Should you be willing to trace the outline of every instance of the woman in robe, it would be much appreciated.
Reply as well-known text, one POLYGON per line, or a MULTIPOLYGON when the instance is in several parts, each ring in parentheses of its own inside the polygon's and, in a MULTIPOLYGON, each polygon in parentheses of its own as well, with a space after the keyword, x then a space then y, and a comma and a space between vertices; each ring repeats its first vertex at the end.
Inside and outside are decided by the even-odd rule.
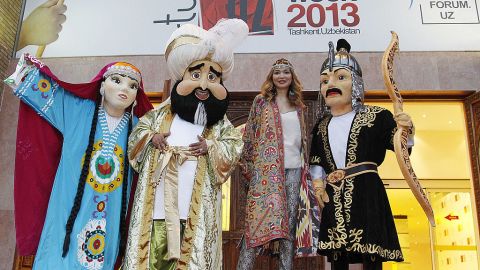
POLYGON ((295 247, 300 254, 306 252, 313 241, 311 218, 315 218, 310 203, 310 197, 311 184, 307 177, 308 170, 307 147, 307 136, 304 115, 306 109, 302 97, 302 86, 291 63, 285 59, 279 59, 273 65, 261 89, 261 93, 254 100, 245 128, 244 137, 244 148, 241 160, 244 175, 248 182, 245 233, 238 264, 236 269, 253 269, 256 255, 268 250, 279 250, 279 269, 292 269, 295 247))

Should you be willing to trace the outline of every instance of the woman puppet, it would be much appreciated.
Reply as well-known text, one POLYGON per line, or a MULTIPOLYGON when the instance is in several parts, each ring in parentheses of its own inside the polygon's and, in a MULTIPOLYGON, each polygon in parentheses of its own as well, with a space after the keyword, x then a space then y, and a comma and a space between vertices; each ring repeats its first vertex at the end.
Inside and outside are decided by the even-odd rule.
MULTIPOLYGON (((49 200, 44 223, 34 262, 34 269, 113 269, 118 253, 125 245, 126 223, 125 219, 133 171, 129 170, 129 164, 126 158, 127 141, 131 128, 144 113, 152 108, 143 90, 142 80, 140 72, 135 66, 124 62, 115 62, 104 67, 90 83, 72 84, 61 81, 42 63, 29 55, 24 55, 20 59, 15 73, 5 81, 14 88, 14 93, 64 136, 60 161, 57 168, 49 200)), ((36 147, 48 155, 50 145, 36 147)), ((15 192, 16 212, 19 201, 15 192)), ((16 184, 21 180, 34 182, 29 179, 16 179, 16 184)), ((23 120, 32 122, 32 120, 19 118, 19 122, 23 120)), ((26 114, 33 118, 34 114, 26 114)))
MULTIPOLYGON (((270 243, 278 243, 278 249, 280 257, 279 269, 292 269, 295 247, 294 243, 297 221, 297 210, 302 209, 300 216, 310 209, 309 194, 311 183, 307 182, 308 165, 306 156, 307 146, 307 137, 304 116, 305 107, 302 98, 302 86, 290 62, 285 59, 280 59, 275 62, 262 86, 260 94, 255 98, 245 128, 244 139, 244 148, 242 156, 243 173, 249 184, 247 196, 245 239, 242 245, 237 269, 253 269, 256 255, 270 243)), ((300 247, 307 240, 307 246, 311 241, 311 226, 308 218, 299 219, 299 223, 305 222, 306 226, 297 226, 307 229, 297 241, 300 247)))

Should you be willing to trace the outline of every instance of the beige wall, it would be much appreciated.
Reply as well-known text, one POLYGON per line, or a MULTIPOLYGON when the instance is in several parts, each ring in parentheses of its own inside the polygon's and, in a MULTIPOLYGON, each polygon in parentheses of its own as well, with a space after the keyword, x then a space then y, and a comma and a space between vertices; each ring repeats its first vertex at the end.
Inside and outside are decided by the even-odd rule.
MULTIPOLYGON (((13 214, 12 201, 12 187, 11 178, 12 172, 9 166, 12 166, 6 161, 12 159, 11 153, 15 149, 11 149, 12 145, 8 145, 15 135, 10 132, 13 128, 9 127, 6 131, 3 124, 6 120, 8 123, 12 123, 7 119, 11 118, 15 119, 16 111, 12 109, 5 111, 1 110, 0 115, 0 191, 0 269, 11 269, 12 262, 15 243, 13 214)), ((13 50, 17 28, 22 6, 22 0, 0 0, 0 78, 5 76, 13 50)), ((0 86, 0 107, 2 103, 1 100, 3 86, 0 86)))
MULTIPOLYGON (((396 74, 397 83, 401 89, 415 90, 480 90, 480 52, 405 52, 397 59, 396 74)), ((0 269, 11 269, 14 249, 13 202, 13 174, 18 101, 6 87, 0 114, 0 142, 2 151, 0 153, 0 269)), ((296 68, 296 71, 307 90, 318 89, 319 79, 319 67, 327 55, 324 53, 306 53, 302 54, 238 54, 235 59, 236 67, 231 77, 225 84, 230 91, 240 91, 257 90, 263 81, 269 68, 274 61, 281 57, 288 58, 296 68)), ((164 81, 167 77, 165 62, 163 56, 149 56, 107 57, 58 58, 44 59, 54 73, 64 80, 72 82, 83 82, 92 78, 101 67, 110 62, 118 60, 127 61, 136 65, 142 70, 147 91, 161 91, 164 81)), ((378 53, 355 53, 356 57, 362 66, 366 85, 366 89, 383 89, 383 79, 379 68, 382 55, 378 53)), ((9 74, 13 71, 15 61, 10 63, 9 74)))
POLYGON ((6 70, 13 51, 19 18, 21 12, 22 4, 22 0, 0 0, 0 76, 4 75, 6 70))
MULTIPOLYGON (((395 78, 398 84, 399 88, 409 90, 476 90, 480 89, 480 81, 477 77, 480 73, 480 52, 402 52, 395 62, 395 78)), ((326 53, 293 53, 291 54, 236 54, 235 59, 235 69, 231 76, 226 82, 226 86, 230 91, 257 90, 266 77, 268 70, 276 59, 284 57, 292 62, 306 90, 318 89, 319 80, 318 76, 320 65, 326 57, 326 53)), ((83 82, 92 78, 101 67, 110 62, 121 60, 126 61, 138 66, 143 73, 146 91, 161 91, 163 84, 163 80, 168 79, 164 58, 161 54, 153 56, 126 56, 104 57, 60 58, 54 58, 44 59, 54 73, 64 80, 74 82, 83 82)), ((383 89, 383 78, 380 71, 381 53, 355 53, 356 58, 362 66, 366 89, 383 89)))

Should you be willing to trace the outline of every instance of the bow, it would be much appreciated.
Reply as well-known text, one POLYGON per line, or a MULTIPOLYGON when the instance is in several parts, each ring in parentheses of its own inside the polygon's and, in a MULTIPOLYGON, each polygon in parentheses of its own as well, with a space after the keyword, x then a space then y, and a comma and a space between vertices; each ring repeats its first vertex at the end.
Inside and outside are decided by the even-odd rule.
MULTIPOLYGON (((408 151, 407 144, 408 135, 409 131, 405 128, 397 124, 397 130, 394 135, 394 148, 398 164, 404 177, 412 192, 424 211, 431 225, 435 227, 434 213, 429 201, 425 193, 420 184, 411 164, 408 151)), ((392 31, 392 38, 390 43, 384 53, 382 61, 382 68, 385 85, 389 96, 393 103, 394 111, 395 115, 403 112, 403 100, 400 94, 393 77, 393 62, 395 54, 399 51, 399 43, 397 34, 392 31)))

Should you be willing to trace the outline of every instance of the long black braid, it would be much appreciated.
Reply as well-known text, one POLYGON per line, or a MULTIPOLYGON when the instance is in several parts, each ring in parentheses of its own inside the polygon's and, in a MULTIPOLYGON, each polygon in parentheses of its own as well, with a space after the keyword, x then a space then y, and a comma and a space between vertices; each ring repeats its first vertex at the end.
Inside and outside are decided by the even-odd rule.
MULTIPOLYGON (((128 154, 125 148, 124 157, 124 165, 123 172, 124 178, 122 186, 122 200, 121 204, 120 227, 120 244, 119 257, 121 258, 124 254, 126 248, 127 228, 126 215, 128 202, 127 201, 127 189, 128 185, 129 167, 128 154)), ((133 114, 129 120, 127 137, 127 141, 132 129, 132 122, 133 114)))
POLYGON ((85 187, 86 179, 89 171, 89 167, 93 150, 94 141, 98 119, 98 113, 100 105, 99 98, 100 100, 100 95, 98 95, 97 100, 95 104, 95 109, 92 121, 91 128, 89 136, 89 142, 87 148, 85 152, 85 156, 80 176, 78 182, 77 190, 74 201, 68 220, 66 224, 66 231, 64 240, 62 257, 65 257, 68 252, 69 248, 70 240, 70 236, 77 216, 80 209, 85 187))

